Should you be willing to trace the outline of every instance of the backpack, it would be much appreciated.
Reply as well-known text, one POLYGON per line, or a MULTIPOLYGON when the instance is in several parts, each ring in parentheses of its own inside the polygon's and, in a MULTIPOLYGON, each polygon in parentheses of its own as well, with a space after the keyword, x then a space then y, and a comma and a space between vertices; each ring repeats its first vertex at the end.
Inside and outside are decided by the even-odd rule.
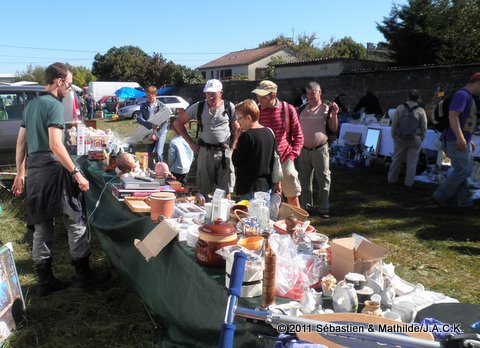
POLYGON ((398 120, 398 125, 396 130, 396 134, 401 138, 406 140, 410 139, 414 139, 417 134, 417 131, 420 127, 420 122, 419 118, 415 116, 415 110, 420 106, 416 105, 410 108, 407 103, 404 103, 404 108, 400 114, 398 120))
POLYGON ((435 108, 434 113, 434 124, 433 126, 435 130, 442 132, 449 127, 449 103, 450 105, 451 96, 450 96, 443 99, 439 102, 435 108))
MULTIPOLYGON (((198 140, 199 131, 203 129, 202 120, 201 114, 202 114, 206 100, 203 100, 198 102, 197 114, 196 113, 197 123, 197 127, 196 136, 198 140)), ((229 119, 229 123, 230 131, 231 135, 233 135, 235 131, 232 126, 233 116, 234 116, 234 112, 231 106, 231 104, 228 100, 224 100, 224 115, 225 113, 228 115, 229 119)))

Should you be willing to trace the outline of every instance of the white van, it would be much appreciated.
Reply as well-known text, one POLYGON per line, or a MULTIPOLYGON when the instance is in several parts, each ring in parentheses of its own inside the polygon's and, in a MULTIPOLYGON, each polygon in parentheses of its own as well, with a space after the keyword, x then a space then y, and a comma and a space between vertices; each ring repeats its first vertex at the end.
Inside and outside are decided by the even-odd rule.
MULTIPOLYGON (((45 86, 12 86, 6 85, 0 87, 0 164, 15 164, 15 153, 16 141, 22 118, 23 111, 28 103, 30 101, 39 95, 39 93, 45 90, 45 86)), ((81 119, 79 104, 80 103, 78 95, 72 90, 62 101, 65 108, 64 117, 66 122, 71 122, 76 119, 81 119)))
POLYGON ((108 81, 91 81, 88 86, 88 91, 92 94, 95 101, 98 102, 102 97, 107 96, 114 96, 116 91, 121 88, 124 87, 136 88, 140 88, 139 84, 135 82, 108 81))

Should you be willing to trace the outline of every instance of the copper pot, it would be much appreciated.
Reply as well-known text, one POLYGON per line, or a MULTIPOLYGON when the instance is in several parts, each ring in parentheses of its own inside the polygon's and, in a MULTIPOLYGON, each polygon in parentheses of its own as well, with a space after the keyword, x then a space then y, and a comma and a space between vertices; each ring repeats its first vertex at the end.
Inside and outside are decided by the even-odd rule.
POLYGON ((238 240, 236 228, 220 219, 216 219, 213 223, 206 224, 199 228, 199 237, 195 247, 195 250, 198 263, 206 266, 221 267, 225 265, 225 260, 220 255, 216 254, 216 251, 221 248, 230 245, 236 245, 238 240))

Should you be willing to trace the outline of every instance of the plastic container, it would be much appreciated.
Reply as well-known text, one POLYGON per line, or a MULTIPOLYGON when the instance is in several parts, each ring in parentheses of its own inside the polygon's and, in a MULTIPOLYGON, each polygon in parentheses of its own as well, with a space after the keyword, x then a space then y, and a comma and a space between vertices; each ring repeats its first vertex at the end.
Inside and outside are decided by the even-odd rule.
POLYGON ((175 198, 175 194, 167 192, 157 192, 159 193, 154 193, 150 196, 151 216, 151 220, 158 221, 162 217, 167 218, 171 218, 174 212, 175 198))
POLYGON ((263 242, 264 238, 261 236, 251 236, 253 237, 249 237, 242 239, 240 239, 237 243, 237 244, 246 248, 250 250, 259 250, 263 242))
POLYGON ((174 217, 192 218, 193 219, 199 223, 204 223, 206 213, 205 210, 198 206, 192 203, 178 203, 174 208, 174 217))

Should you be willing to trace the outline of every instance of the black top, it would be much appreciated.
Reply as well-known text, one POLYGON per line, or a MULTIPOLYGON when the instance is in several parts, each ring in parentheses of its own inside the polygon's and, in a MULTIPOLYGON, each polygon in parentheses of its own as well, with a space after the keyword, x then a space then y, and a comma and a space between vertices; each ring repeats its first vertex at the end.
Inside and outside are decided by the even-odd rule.
POLYGON ((275 140, 272 131, 268 128, 254 128, 246 131, 241 134, 238 141, 237 147, 232 156, 232 160, 235 167, 236 175, 236 186, 235 191, 237 195, 246 194, 254 192, 268 192, 272 187, 272 183, 271 174, 273 166, 273 152, 276 147, 275 140))
POLYGON ((367 92, 360 100, 355 107, 353 111, 355 113, 359 112, 362 108, 366 109, 364 110, 365 114, 371 114, 382 115, 383 113, 378 98, 371 92, 367 92))

